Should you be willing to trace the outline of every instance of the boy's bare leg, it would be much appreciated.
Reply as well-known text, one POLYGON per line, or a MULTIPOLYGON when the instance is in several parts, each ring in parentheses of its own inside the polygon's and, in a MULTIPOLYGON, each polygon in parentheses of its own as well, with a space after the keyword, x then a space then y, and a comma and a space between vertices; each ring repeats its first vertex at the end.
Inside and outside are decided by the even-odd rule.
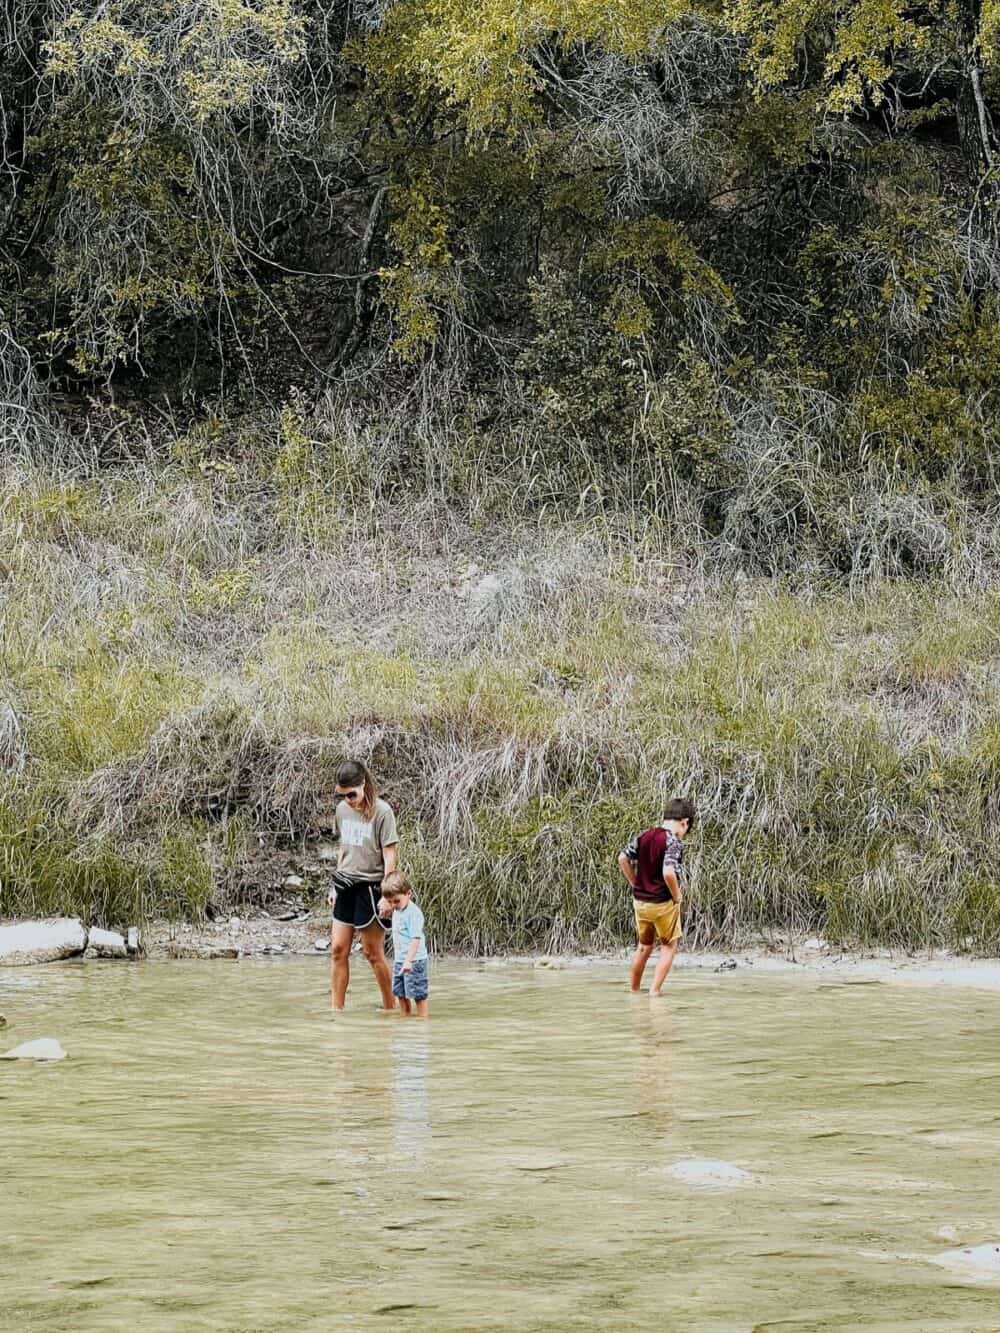
POLYGON ((672 966, 677 949, 677 940, 667 944, 661 945, 659 958, 656 965, 650 995, 654 997, 659 995, 661 989, 672 966))
POLYGON ((364 955, 372 968, 382 997, 382 1007, 386 1010, 395 1009, 395 1001, 392 990, 392 976, 385 953, 385 932, 379 924, 374 921, 360 931, 364 955))
POLYGON ((400 998, 399 1002, 399 1006, 403 1015, 406 1016, 410 1016, 411 1012, 411 1002, 405 998, 400 998))
POLYGON ((353 926, 334 920, 331 929, 331 993, 333 1010, 340 1010, 344 1008, 349 979, 349 959, 354 933, 353 926))
POLYGON ((428 999, 414 1001, 417 1016, 423 1018, 428 1018, 428 999))
POLYGON ((643 973, 647 962, 652 952, 653 944, 646 945, 639 942, 632 957, 630 969, 630 988, 633 993, 641 991, 643 973))

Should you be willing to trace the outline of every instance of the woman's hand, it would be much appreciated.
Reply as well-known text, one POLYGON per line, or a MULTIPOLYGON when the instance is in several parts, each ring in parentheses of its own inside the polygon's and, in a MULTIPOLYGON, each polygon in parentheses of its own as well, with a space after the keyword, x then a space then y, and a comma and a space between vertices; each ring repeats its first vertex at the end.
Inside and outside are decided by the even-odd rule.
POLYGON ((331 888, 327 894, 327 903, 330 908, 334 907, 336 896, 336 891, 331 888))
POLYGON ((392 911, 391 905, 383 896, 378 901, 376 909, 379 917, 383 918, 391 915, 392 911))

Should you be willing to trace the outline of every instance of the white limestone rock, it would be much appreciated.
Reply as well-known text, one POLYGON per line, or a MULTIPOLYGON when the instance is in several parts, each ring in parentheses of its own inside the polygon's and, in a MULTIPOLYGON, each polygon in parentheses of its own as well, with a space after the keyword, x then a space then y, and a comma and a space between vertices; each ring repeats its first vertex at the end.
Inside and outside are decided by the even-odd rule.
POLYGON ((129 957, 125 939, 119 932, 92 927, 89 931, 86 954, 87 958, 105 958, 116 959, 129 957))
POLYGON ((966 1246, 946 1251, 932 1258, 932 1262, 955 1272, 975 1275, 1000 1277, 1000 1244, 991 1242, 974 1246, 966 1246))
POLYGON ((54 1061, 66 1058, 66 1053, 57 1040, 50 1038, 40 1038, 22 1044, 3 1054, 0 1058, 5 1060, 28 1059, 40 1061, 54 1061))
POLYGON ((740 1186, 750 1183, 752 1178, 750 1173, 732 1163, 709 1159, 685 1159, 674 1163, 666 1169, 666 1174, 677 1180, 690 1185, 703 1188, 726 1188, 740 1186))
POLYGON ((0 966, 20 966, 60 960, 82 955, 87 947, 88 933, 78 918, 58 918, 53 920, 24 922, 12 925, 0 926, 0 966))

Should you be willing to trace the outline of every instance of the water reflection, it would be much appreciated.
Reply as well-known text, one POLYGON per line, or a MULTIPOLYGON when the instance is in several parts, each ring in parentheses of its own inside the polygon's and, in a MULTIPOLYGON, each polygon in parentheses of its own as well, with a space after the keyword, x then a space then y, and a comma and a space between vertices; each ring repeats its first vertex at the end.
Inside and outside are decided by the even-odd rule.
POLYGON ((392 1109, 393 1139, 395 1149, 400 1158, 419 1166, 425 1161, 431 1138, 430 1100, 428 1094, 428 1068, 430 1051, 431 1029, 427 1023, 401 1020, 391 1041, 392 1109))
POLYGON ((651 1001, 646 994, 628 995, 627 1005, 629 1021, 634 1037, 633 1108, 635 1116, 654 1122, 659 1133, 672 1126, 675 1112, 675 1094, 674 1048, 678 1038, 678 1021, 673 1009, 662 997, 651 1001))

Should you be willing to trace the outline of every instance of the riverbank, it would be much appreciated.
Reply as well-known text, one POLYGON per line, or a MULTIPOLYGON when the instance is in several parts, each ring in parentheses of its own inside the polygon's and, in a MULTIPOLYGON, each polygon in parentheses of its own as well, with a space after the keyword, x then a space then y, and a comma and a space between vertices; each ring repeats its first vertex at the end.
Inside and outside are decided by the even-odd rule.
MULTIPOLYGON (((693 949, 679 952, 675 967, 682 971, 747 972, 767 974, 822 973, 838 980, 912 982, 918 984, 939 983, 1000 989, 1000 959, 956 954, 949 950, 908 951, 888 949, 846 950, 814 937, 760 940, 731 951, 693 949)), ((329 956, 329 915, 320 912, 273 915, 258 913, 197 925, 160 921, 149 923, 142 940, 146 959, 193 958, 251 958, 314 955, 329 956)), ((490 969, 530 965, 540 969, 562 970, 589 967, 624 967, 629 950, 594 953, 516 954, 490 955, 473 960, 490 969)), ((470 961, 467 955, 448 953, 446 957, 470 961)))
POLYGON ((4 577, 5 634, 0 656, 0 854, 4 912, 28 918, 70 913, 99 925, 322 907, 337 854, 331 831, 335 769, 346 755, 366 760, 401 822, 403 860, 440 947, 452 955, 625 949, 633 921, 615 861, 627 838, 656 819, 667 797, 692 796, 699 818, 685 855, 688 944, 724 949, 748 938, 823 938, 855 946, 1000 951, 1000 714, 1000 603, 993 580, 872 581, 850 586, 740 577, 615 524, 554 517, 511 525, 423 501, 312 543, 267 518, 253 469, 221 483, 195 470, 138 463, 85 479, 25 466, 0 485, 0 543, 20 553, 4 577))

